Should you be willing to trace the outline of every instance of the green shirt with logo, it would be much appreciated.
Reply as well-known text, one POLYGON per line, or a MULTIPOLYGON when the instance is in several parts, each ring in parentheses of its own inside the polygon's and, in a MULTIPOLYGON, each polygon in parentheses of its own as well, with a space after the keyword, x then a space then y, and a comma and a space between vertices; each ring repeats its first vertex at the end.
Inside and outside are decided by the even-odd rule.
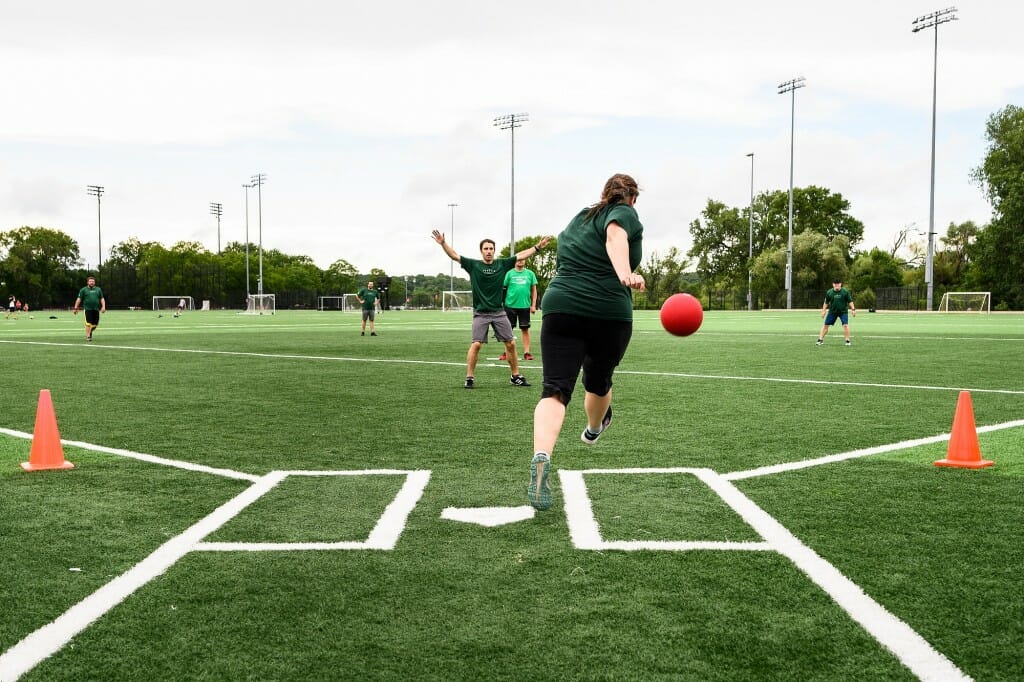
POLYGON ((852 294, 845 288, 840 288, 838 291, 833 288, 828 290, 825 295, 825 300, 828 306, 829 311, 837 315, 841 315, 846 313, 849 305, 853 302, 852 294))
POLYGON ((524 309, 531 308, 533 300, 532 293, 532 288, 536 286, 538 281, 534 272, 527 268, 522 270, 512 269, 506 273, 503 286, 506 290, 505 307, 512 309, 524 309))
POLYGON ((375 307, 375 303, 378 293, 376 289, 370 289, 364 288, 358 291, 357 294, 358 298, 362 299, 362 310, 372 311, 375 307))
POLYGON ((503 310, 502 292, 505 274, 514 268, 517 259, 515 255, 505 258, 497 258, 488 264, 481 260, 460 256, 460 266, 469 274, 473 296, 473 306, 475 312, 497 312, 503 310))
POLYGON ((100 287, 96 286, 92 287, 85 286, 79 290, 78 297, 82 303, 83 310, 101 310, 101 301, 104 297, 103 293, 100 287))

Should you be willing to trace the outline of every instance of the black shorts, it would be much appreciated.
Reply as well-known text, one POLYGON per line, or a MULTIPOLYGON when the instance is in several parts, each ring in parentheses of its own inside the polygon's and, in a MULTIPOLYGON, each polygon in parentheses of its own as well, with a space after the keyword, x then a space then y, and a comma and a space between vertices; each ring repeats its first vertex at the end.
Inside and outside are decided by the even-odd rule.
POLYGON ((565 405, 569 404, 581 367, 583 371, 583 385, 586 391, 603 397, 612 388, 612 374, 624 355, 630 341, 632 332, 632 322, 591 318, 564 313, 552 313, 544 316, 541 331, 541 350, 544 357, 542 398, 558 396, 565 405))
POLYGON ((506 307, 505 312, 513 329, 518 325, 520 329, 525 330, 530 328, 531 312, 530 308, 521 308, 515 309, 506 307))
POLYGON ((98 326, 100 318, 100 310, 90 310, 88 309, 84 311, 86 322, 93 327, 98 326))

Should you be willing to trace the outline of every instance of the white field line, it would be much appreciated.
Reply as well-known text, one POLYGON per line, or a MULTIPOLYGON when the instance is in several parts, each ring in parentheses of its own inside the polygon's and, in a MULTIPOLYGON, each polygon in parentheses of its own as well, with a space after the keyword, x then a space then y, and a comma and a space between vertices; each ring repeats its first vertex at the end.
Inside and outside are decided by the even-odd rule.
POLYGON ((615 549, 627 551, 654 550, 674 551, 734 549, 773 550, 786 557, 854 620, 920 679, 930 681, 970 680, 963 672, 905 623, 876 602, 852 581, 802 542, 722 476, 709 469, 669 468, 559 470, 570 534, 574 546, 580 549, 598 550, 615 549), (670 474, 684 473, 696 476, 713 490, 764 539, 764 543, 718 543, 623 541, 603 541, 587 495, 584 475, 670 474))
POLYGON ((193 549, 205 537, 219 528, 278 484, 286 476, 281 472, 272 472, 258 480, 250 487, 177 536, 167 541, 145 559, 94 592, 53 621, 30 634, 0 656, 0 682, 11 682, 65 646, 75 636, 147 583, 162 574, 193 549))
MULTIPOLYGON (((812 459, 790 462, 747 470, 721 474, 724 479, 733 481, 802 469, 862 457, 948 441, 950 437, 949 433, 934 436, 909 440, 829 455, 812 459)), ((976 427, 977 433, 986 433, 1011 428, 1024 427, 1024 420, 1015 420, 998 424, 976 427)))
MULTIPOLYGON (((76 447, 82 449, 110 454, 155 464, 188 470, 201 473, 207 473, 229 478, 254 482, 260 480, 260 476, 227 469, 215 468, 189 462, 165 458, 126 450, 107 447, 79 441, 60 439, 63 445, 76 447)), ((0 433, 15 437, 32 440, 33 434, 0 427, 0 433)))
MULTIPOLYGON (((966 390, 975 393, 986 393, 1016 395, 1024 395, 1024 390, 941 386, 838 381, 791 378, 643 371, 617 369, 616 373, 622 375, 687 378, 707 380, 748 381, 834 386, 846 386, 911 390, 947 391, 956 392, 966 390)), ((88 348, 101 349, 214 355, 242 357, 339 362, 360 362, 369 363, 465 367, 465 362, 373 358, 342 356, 327 356, 192 349, 128 346, 97 344, 88 348)), ((0 340, 0 343, 65 347, 80 347, 85 344, 70 343, 0 340)), ((481 363, 481 366, 507 367, 506 363, 481 363)), ((540 369, 540 366, 521 365, 519 369, 540 369)))

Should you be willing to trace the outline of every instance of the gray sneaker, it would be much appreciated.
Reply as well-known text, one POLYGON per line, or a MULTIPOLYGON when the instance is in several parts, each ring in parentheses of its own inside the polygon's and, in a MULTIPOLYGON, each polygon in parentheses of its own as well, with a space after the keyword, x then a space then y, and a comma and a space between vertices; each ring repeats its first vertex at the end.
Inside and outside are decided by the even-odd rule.
POLYGON ((516 386, 527 387, 531 385, 522 374, 517 374, 510 377, 510 384, 516 386))
POLYGON ((601 427, 602 425, 601 431, 595 434, 590 430, 589 426, 585 427, 585 428, 581 435, 581 441, 586 444, 593 445, 607 429, 610 425, 612 421, 612 409, 610 405, 602 421, 601 427))
POLYGON ((530 467, 531 479, 527 491, 530 504, 536 509, 543 511, 549 509, 552 504, 552 495, 548 480, 550 465, 550 458, 547 454, 538 453, 533 456, 530 467))

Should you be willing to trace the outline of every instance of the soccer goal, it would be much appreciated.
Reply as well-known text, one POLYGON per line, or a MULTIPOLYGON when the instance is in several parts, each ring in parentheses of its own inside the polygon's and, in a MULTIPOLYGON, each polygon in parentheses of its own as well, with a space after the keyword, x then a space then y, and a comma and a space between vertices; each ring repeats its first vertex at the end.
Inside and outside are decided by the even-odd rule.
POLYGON ((361 304, 358 300, 357 294, 344 294, 340 296, 318 296, 318 310, 325 311, 325 310, 349 312, 361 310, 361 304))
POLYGON ((471 311, 473 307, 472 291, 442 291, 442 309, 445 311, 471 311))
POLYGON ((184 302, 184 310, 191 311, 195 309, 192 296, 183 296, 178 295, 174 296, 152 296, 152 309, 155 311, 176 311, 183 300, 184 302))
POLYGON ((937 312, 962 312, 989 313, 991 301, 990 292, 947 292, 942 295, 937 312))
POLYGON ((271 315, 275 314, 276 308, 274 294, 250 294, 247 299, 247 306, 244 314, 253 314, 262 315, 266 314, 271 315))

